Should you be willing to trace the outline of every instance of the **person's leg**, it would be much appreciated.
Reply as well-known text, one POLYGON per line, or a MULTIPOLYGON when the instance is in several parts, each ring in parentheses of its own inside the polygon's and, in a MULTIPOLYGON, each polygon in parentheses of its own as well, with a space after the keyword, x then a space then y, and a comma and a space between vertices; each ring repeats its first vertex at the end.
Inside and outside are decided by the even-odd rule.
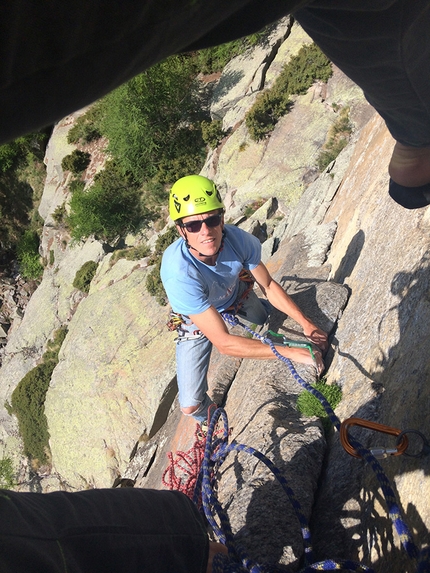
POLYGON ((44 494, 8 492, 4 490, 0 492, 0 570, 4 573, 64 573, 93 573, 110 571, 129 573, 174 571, 178 573, 205 573, 208 561, 209 544, 203 521, 196 507, 188 497, 179 492, 124 488, 118 489, 90 490, 76 493, 56 492, 44 494))
POLYGON ((192 338, 177 339, 176 348, 177 376, 179 394, 179 401, 182 412, 186 415, 190 415, 200 423, 206 420, 208 409, 212 402, 207 393, 208 386, 207 381, 207 374, 212 348, 212 344, 203 334, 198 337, 192 338))
POLYGON ((368 100, 386 121, 387 126, 397 143, 394 150, 389 169, 392 180, 390 192, 394 199, 410 208, 420 207, 430 203, 430 194, 426 197, 426 189, 411 190, 412 200, 409 206, 407 196, 402 198, 400 186, 415 188, 430 183, 430 37, 428 33, 430 26, 430 3, 426 0, 375 0, 370 4, 361 0, 332 1, 316 0, 294 14, 300 24, 333 62, 362 88, 368 100))

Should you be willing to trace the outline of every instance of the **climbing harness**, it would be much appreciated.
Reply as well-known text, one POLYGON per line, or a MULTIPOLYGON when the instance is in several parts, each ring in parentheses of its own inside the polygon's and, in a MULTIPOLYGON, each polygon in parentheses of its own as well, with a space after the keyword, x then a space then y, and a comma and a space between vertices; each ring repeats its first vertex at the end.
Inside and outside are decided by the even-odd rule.
MULTIPOLYGON (((178 334, 178 340, 194 338, 198 338, 202 336, 202 332, 198 330, 187 315, 182 314, 175 312, 172 310, 169 315, 169 319, 166 324, 169 331, 176 331, 178 334)), ((239 275, 239 280, 247 285, 243 293, 236 300, 225 312, 237 313, 240 309, 252 290, 253 289, 255 280, 249 272, 244 269, 243 268, 239 275)))
MULTIPOLYGON (((203 438, 198 440, 199 455, 201 456, 203 446, 203 457, 198 477, 192 476, 185 482, 176 483, 169 467, 163 476, 163 484, 172 489, 176 489, 175 484, 191 497, 191 491, 194 487, 192 499, 198 506, 202 506, 206 518, 220 542, 226 545, 229 555, 215 554, 212 567, 214 573, 275 573, 276 568, 253 562, 235 541, 229 520, 215 494, 214 485, 216 474, 229 452, 244 452, 257 458, 272 472, 289 498, 300 525, 304 547, 304 566, 299 573, 310 573, 316 570, 334 571, 339 570, 358 571, 374 573, 373 569, 351 560, 327 560, 314 563, 310 529, 299 503, 287 481, 270 459, 251 447, 234 442, 228 443, 229 432, 227 416, 223 409, 218 408, 211 417, 205 444, 203 438), (221 419, 223 425, 222 429, 214 430, 221 419)), ((283 356, 276 350, 276 341, 284 346, 285 342, 269 331, 269 335, 260 335, 242 323, 234 316, 226 312, 221 314, 225 321, 233 325, 239 325, 266 344, 269 344, 275 356, 286 364, 295 380, 320 401, 335 428, 339 431, 346 450, 353 456, 361 458, 369 464, 378 480, 387 505, 388 514, 399 536, 402 545, 411 559, 417 563, 416 573, 430 573, 430 548, 426 547, 421 552, 414 542, 408 527, 404 521, 392 487, 377 458, 403 454, 418 457, 430 454, 430 444, 422 434, 415 430, 406 430, 402 432, 394 428, 355 418, 351 418, 341 423, 326 399, 318 390, 302 379, 295 369, 290 359, 283 356), (349 428, 355 425, 396 437, 396 448, 387 448, 367 449, 349 434, 349 428), (416 434, 422 441, 422 449, 417 453, 407 453, 409 442, 407 434, 416 434)), ((185 461, 187 472, 190 467, 196 468, 195 456, 178 452, 178 456, 185 461)), ((196 432, 196 444, 198 436, 196 432)))

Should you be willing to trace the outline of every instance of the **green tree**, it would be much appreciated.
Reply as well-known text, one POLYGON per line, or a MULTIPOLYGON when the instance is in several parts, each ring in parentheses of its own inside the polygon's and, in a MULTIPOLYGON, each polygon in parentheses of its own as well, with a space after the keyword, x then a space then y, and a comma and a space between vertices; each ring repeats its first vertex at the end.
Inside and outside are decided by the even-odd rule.
POLYGON ((154 264, 154 268, 148 273, 146 280, 146 287, 149 293, 156 298, 157 302, 162 306, 165 306, 168 302, 166 293, 163 286, 160 273, 162 258, 165 249, 179 237, 175 226, 171 226, 165 233, 158 236, 151 262, 154 264))
POLYGON ((71 229, 72 238, 79 241, 93 235, 98 239, 108 242, 135 230, 145 221, 151 220, 153 216, 152 212, 144 207, 140 191, 130 177, 124 176, 119 172, 115 163, 109 162, 103 171, 96 176, 93 185, 87 190, 78 189, 73 193, 70 203, 70 214, 68 218, 68 223, 71 229))
POLYGON ((90 153, 75 149, 72 153, 66 156, 62 160, 61 165, 63 170, 70 171, 74 174, 77 175, 83 172, 88 166, 91 160, 91 156, 90 153))
POLYGON ((100 138, 101 136, 99 125, 102 114, 102 109, 99 100, 88 109, 86 113, 79 117, 76 121, 74 125, 69 131, 67 135, 67 140, 69 144, 79 144, 84 145, 100 138))
POLYGON ((196 71, 193 58, 184 56, 174 56, 158 64, 134 78, 104 98, 104 115, 101 125, 102 133, 109 139, 109 150, 122 172, 131 174, 135 181, 141 183, 146 179, 155 179, 163 183, 181 176, 190 170, 199 171, 204 161, 205 151, 198 119, 197 108, 192 96, 196 71))
POLYGON ((43 159, 43 155, 44 145, 47 139, 47 135, 41 132, 37 132, 22 136, 6 144, 0 145, 0 172, 4 173, 12 169, 16 169, 21 164, 26 161, 28 153, 32 153, 43 159))
POLYGON ((22 276, 27 279, 39 279, 43 272, 43 267, 40 261, 39 247, 40 241, 37 232, 32 230, 26 230, 19 241, 17 247, 17 256, 22 276))
POLYGON ((58 354, 67 332, 67 328, 63 327, 54 332, 54 338, 48 342, 47 349, 42 358, 42 362, 28 372, 21 380, 12 394, 10 412, 17 416, 20 433, 23 439, 25 454, 40 463, 44 463, 48 460, 49 446, 49 437, 48 424, 44 407, 47 392, 53 371, 58 362, 58 354))

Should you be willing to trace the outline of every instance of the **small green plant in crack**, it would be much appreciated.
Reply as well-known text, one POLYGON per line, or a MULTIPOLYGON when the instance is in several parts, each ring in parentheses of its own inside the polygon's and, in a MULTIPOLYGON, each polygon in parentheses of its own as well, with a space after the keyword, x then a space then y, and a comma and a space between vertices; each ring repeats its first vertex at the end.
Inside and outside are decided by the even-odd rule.
MULTIPOLYGON (((325 432, 328 432, 331 426, 331 421, 327 413, 318 398, 308 391, 305 391, 300 394, 297 400, 297 408, 301 414, 307 417, 316 416, 320 418, 325 432)), ((340 402, 342 397, 342 390, 337 384, 329 385, 327 384, 324 378, 311 385, 324 396, 333 410, 335 409, 340 402)))

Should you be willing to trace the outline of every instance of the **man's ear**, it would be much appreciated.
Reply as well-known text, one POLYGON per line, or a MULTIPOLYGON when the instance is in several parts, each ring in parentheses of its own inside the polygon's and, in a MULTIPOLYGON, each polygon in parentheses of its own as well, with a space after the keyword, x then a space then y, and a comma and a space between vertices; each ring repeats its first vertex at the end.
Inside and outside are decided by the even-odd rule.
POLYGON ((176 224, 176 228, 178 233, 182 238, 186 240, 186 235, 185 235, 183 227, 182 227, 178 224, 176 224))

